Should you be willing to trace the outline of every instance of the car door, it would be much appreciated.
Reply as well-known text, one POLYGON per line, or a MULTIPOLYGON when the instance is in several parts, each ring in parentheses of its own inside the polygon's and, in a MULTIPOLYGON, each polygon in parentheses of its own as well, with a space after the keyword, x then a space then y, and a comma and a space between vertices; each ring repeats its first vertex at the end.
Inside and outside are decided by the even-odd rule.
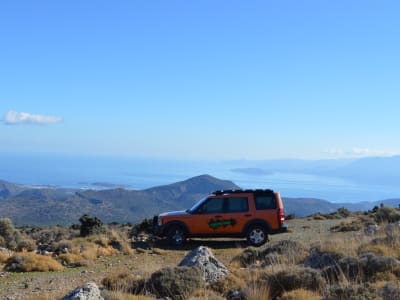
POLYGON ((216 227, 213 225, 215 221, 221 218, 224 212, 224 203, 225 199, 222 197, 210 197, 195 210, 191 215, 190 220, 187 224, 192 235, 199 235, 216 234, 216 227))
POLYGON ((217 225, 216 232, 217 234, 226 235, 237 234, 241 233, 250 216, 249 212, 249 208, 248 197, 243 195, 231 195, 225 199, 224 206, 224 212, 221 216, 212 226, 216 227, 217 225))

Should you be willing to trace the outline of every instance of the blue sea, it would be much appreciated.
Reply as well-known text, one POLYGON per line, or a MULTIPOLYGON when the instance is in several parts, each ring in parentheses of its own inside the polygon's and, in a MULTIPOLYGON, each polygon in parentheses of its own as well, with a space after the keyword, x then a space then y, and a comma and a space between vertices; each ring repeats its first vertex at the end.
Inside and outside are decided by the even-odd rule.
POLYGON ((283 197, 310 197, 328 200, 332 202, 348 202, 375 201, 400 197, 400 187, 376 184, 353 182, 347 179, 303 173, 299 171, 293 172, 237 172, 236 168, 246 166, 246 162, 240 161, 205 161, 171 160, 140 158, 117 158, 113 157, 45 155, 0 154, 0 179, 15 183, 42 186, 55 186, 69 188, 107 188, 119 186, 130 189, 143 189, 172 183, 184 180, 197 175, 208 174, 221 179, 231 180, 242 188, 269 188, 280 192, 283 197))

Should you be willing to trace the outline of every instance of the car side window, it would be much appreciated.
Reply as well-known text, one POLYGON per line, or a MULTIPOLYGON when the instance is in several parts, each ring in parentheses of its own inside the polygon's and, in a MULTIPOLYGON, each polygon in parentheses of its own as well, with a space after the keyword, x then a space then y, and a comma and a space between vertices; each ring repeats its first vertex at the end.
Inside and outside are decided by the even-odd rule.
POLYGON ((248 206, 248 198, 246 197, 239 197, 235 198, 230 198, 226 199, 227 203, 226 211, 229 212, 243 212, 248 211, 249 207, 248 206))
POLYGON ((273 195, 265 195, 261 196, 256 196, 255 199, 255 205, 257 210, 263 210, 272 209, 276 209, 277 207, 276 203, 275 198, 273 195))
POLYGON ((223 212, 224 204, 224 199, 222 198, 212 198, 207 201, 201 206, 200 211, 202 213, 219 213, 223 212))

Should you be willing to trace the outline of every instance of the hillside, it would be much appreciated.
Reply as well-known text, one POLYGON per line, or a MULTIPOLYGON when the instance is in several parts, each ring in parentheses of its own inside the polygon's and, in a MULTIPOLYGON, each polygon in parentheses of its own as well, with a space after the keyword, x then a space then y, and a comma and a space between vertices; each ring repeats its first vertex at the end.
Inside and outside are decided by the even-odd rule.
POLYGON ((164 211, 188 208, 198 200, 213 191, 223 189, 235 189, 240 188, 232 182, 218 179, 208 175, 203 175, 169 185, 157 187, 145 190, 127 190, 122 188, 103 190, 69 190, 45 188, 41 189, 22 189, 17 193, 8 193, 0 203, 0 217, 9 217, 18 225, 54 225, 58 224, 65 225, 76 223, 80 216, 85 213, 96 216, 105 222, 136 222, 145 218, 150 218, 154 215, 164 211))
MULTIPOLYGON (((231 181, 218 179, 208 175, 201 175, 187 180, 167 185, 141 190, 130 190, 119 188, 100 190, 78 190, 55 188, 36 188, 0 181, 0 217, 7 217, 12 219, 15 224, 22 225, 69 225, 75 223, 85 213, 96 216, 105 222, 134 223, 145 218, 151 218, 156 214, 167 211, 185 209, 190 207, 197 201, 211 192, 216 190, 227 189, 238 189, 239 187, 231 181)), ((323 213, 330 213, 341 207, 354 211, 368 210, 383 203, 397 208, 400 203, 400 199, 391 199, 373 202, 347 203, 333 203, 325 200, 312 198, 288 198, 282 195, 286 214, 294 214, 299 217, 313 214, 318 212, 323 213)))

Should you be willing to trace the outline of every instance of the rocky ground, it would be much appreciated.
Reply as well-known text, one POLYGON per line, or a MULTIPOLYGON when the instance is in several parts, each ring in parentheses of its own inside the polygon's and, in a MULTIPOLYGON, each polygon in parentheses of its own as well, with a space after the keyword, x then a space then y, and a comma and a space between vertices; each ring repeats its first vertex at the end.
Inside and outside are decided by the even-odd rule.
MULTIPOLYGON (((59 299, 70 291, 88 282, 95 282, 100 288, 104 288, 102 280, 108 276, 125 271, 140 278, 148 278, 155 272, 166 267, 176 267, 191 250, 202 245, 208 247, 219 261, 223 263, 230 271, 234 270, 235 276, 240 277, 242 270, 248 268, 265 268, 265 262, 258 259, 238 265, 238 260, 233 258, 240 257, 245 251, 247 246, 243 240, 231 239, 192 239, 183 248, 175 249, 168 246, 162 241, 151 243, 136 241, 132 243, 133 251, 130 255, 122 254, 100 257, 92 260, 84 266, 76 267, 66 267, 63 271, 49 272, 8 272, 3 270, 4 264, 0 264, 0 299, 59 299)), ((325 250, 340 252, 344 255, 355 255, 354 250, 350 245, 357 242, 361 244, 370 238, 365 234, 366 224, 359 228, 347 228, 348 224, 358 224, 363 217, 351 215, 339 218, 331 218, 317 215, 312 217, 288 220, 289 232, 270 236, 270 241, 264 248, 280 241, 290 241, 299 242, 308 250, 322 245, 325 250)), ((219 294, 214 292, 207 296, 208 299, 226 299, 226 291, 219 294)), ((384 278, 380 281, 390 278, 392 282, 399 282, 395 275, 384 278)), ((292 299, 307 299, 307 295, 292 299)))

